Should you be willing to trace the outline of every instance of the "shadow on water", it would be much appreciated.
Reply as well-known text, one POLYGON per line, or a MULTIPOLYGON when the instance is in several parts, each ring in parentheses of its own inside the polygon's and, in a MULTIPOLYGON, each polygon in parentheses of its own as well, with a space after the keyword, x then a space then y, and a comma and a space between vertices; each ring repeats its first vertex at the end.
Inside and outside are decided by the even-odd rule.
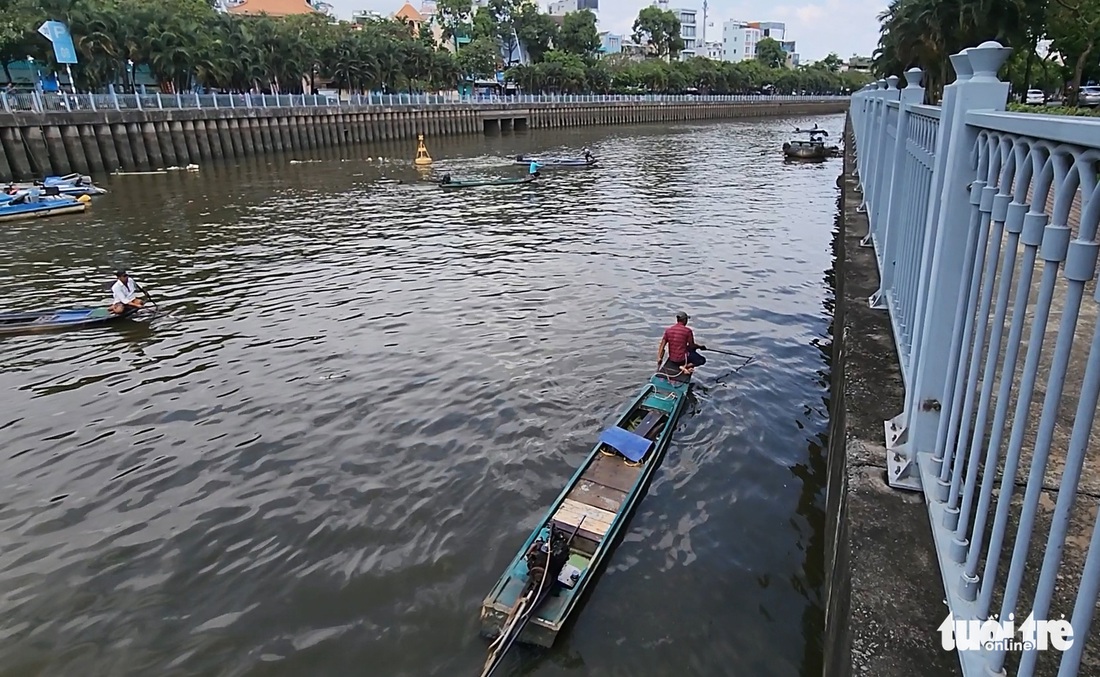
MULTIPOLYGON (((658 337, 680 308, 689 311, 700 342, 758 357, 739 372, 737 358, 711 358, 662 465, 582 608, 551 650, 517 652, 519 671, 529 675, 810 675, 820 663, 822 435, 826 429, 828 285, 817 272, 828 267, 837 164, 785 166, 779 149, 794 119, 551 130, 482 138, 427 139, 436 172, 520 176, 519 153, 566 154, 588 145, 601 160, 600 169, 550 172, 533 187, 446 192, 423 180, 411 164, 416 142, 254 158, 155 176, 114 177, 86 215, 8 226, 0 234, 0 281, 10 308, 104 302, 101 283, 112 267, 127 267, 172 315, 149 326, 4 339, 0 387, 11 394, 0 414, 5 483, 0 516, 0 677, 34 674, 378 675, 388 677, 470 674, 482 664, 487 644, 477 633, 480 601, 608 422, 648 376, 658 337)), ((838 130, 842 116, 816 120, 838 130)))

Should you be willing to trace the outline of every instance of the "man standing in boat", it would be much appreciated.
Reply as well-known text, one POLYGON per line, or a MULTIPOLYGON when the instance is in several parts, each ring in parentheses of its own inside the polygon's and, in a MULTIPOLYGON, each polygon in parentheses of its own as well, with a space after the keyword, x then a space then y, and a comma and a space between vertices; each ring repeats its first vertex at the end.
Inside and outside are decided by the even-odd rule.
POLYGON ((117 280, 112 286, 113 303, 110 308, 110 312, 114 314, 120 314, 129 309, 135 310, 140 309, 143 305, 142 299, 138 297, 138 284, 123 270, 117 270, 116 275, 117 280))
POLYGON ((706 350, 705 346, 695 343, 693 332, 687 325, 689 318, 688 314, 680 311, 676 316, 676 323, 666 329, 659 344, 658 353, 658 371, 665 365, 664 360, 666 345, 668 349, 668 367, 678 367, 681 373, 691 374, 695 367, 704 365, 707 361, 697 350, 706 350))

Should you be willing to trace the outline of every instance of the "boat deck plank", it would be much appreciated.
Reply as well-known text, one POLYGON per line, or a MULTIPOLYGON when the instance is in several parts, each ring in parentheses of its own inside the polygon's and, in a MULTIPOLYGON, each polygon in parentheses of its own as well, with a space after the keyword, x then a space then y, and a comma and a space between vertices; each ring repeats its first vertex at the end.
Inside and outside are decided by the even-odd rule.
POLYGON ((601 540, 609 530, 616 516, 616 513, 582 503, 566 498, 552 518, 559 528, 571 531, 580 525, 579 533, 595 540, 601 540))
POLYGON ((582 478, 567 495, 568 499, 605 510, 617 513, 628 495, 624 492, 586 478, 582 478))
POLYGON ((627 465, 625 457, 620 455, 608 456, 601 453, 588 467, 583 474, 582 478, 622 492, 630 492, 642 470, 642 466, 633 466, 627 465))

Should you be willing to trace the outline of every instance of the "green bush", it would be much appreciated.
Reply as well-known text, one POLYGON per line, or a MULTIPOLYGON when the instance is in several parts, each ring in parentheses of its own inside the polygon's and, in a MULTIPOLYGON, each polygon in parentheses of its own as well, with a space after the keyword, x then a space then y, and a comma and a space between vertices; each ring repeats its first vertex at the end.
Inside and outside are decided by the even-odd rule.
POLYGON ((1008 103, 1007 110, 1014 112, 1053 115, 1079 116, 1088 117, 1100 117, 1100 109, 1077 107, 1031 105, 1016 103, 1008 103))

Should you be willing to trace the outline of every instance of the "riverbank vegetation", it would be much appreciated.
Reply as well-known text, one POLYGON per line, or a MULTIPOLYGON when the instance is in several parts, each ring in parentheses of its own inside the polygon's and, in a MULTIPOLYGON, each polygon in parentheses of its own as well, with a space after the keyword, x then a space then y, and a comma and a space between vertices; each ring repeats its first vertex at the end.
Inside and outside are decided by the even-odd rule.
POLYGON ((950 55, 988 40, 996 40, 1016 50, 1002 69, 1002 77, 1010 81, 1018 95, 1034 87, 1050 93, 1065 90, 1067 104, 1074 105, 1080 84, 1100 78, 1100 0, 890 0, 889 7, 879 15, 881 26, 879 45, 873 57, 874 71, 881 76, 898 74, 915 65, 925 71, 930 100, 937 100, 943 86, 953 78, 948 59, 950 55), (1040 44, 1046 45, 1047 40, 1050 48, 1040 50, 1040 44))
POLYGON ((207 90, 306 94, 322 84, 350 92, 452 91, 460 82, 491 78, 500 70, 525 92, 594 93, 836 93, 858 89, 870 79, 865 73, 843 72, 835 55, 810 66, 794 69, 784 68, 782 51, 762 40, 758 60, 731 64, 702 58, 676 59, 683 49, 675 14, 651 6, 640 11, 632 36, 646 53, 634 57, 603 55, 594 15, 588 11, 572 12, 559 21, 518 0, 494 0, 475 10, 469 0, 439 0, 437 17, 442 35, 437 43, 429 26, 418 27, 399 20, 375 19, 356 24, 332 21, 322 14, 279 17, 233 15, 216 11, 206 0, 8 0, 0 24, 0 59, 11 82, 8 64, 31 60, 40 70, 63 72, 37 28, 47 19, 62 20, 70 27, 80 61, 72 67, 76 87, 83 91, 101 91, 109 85, 133 88, 136 70, 149 71, 164 92, 207 90))

